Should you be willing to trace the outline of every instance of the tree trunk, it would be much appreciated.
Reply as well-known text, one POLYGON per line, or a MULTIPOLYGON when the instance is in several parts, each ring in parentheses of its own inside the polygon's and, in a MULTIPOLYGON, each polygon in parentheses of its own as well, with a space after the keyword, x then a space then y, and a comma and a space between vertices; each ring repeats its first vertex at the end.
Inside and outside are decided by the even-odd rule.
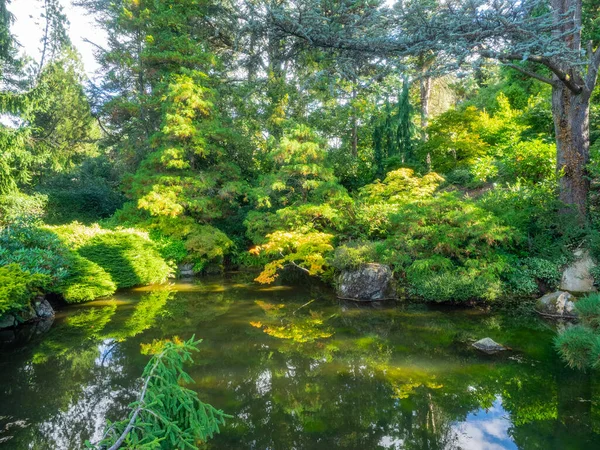
POLYGON ((427 130, 429 118, 429 104, 431 95, 431 91, 432 79, 429 75, 424 74, 420 81, 420 104, 421 126, 421 138, 424 142, 428 140, 427 130))
POLYGON ((356 91, 356 86, 353 86, 352 93, 352 134, 351 139, 352 137, 351 147, 352 155, 355 159, 358 155, 358 126, 356 106, 355 103, 357 94, 356 91))
POLYGON ((590 93, 586 88, 579 94, 574 93, 561 83, 556 83, 553 88, 552 101, 552 109, 556 135, 557 155, 557 170, 560 176, 559 187, 559 197, 562 202, 575 208, 581 220, 585 220, 587 209, 587 197, 590 184, 586 168, 590 158, 589 151, 589 111, 590 93))

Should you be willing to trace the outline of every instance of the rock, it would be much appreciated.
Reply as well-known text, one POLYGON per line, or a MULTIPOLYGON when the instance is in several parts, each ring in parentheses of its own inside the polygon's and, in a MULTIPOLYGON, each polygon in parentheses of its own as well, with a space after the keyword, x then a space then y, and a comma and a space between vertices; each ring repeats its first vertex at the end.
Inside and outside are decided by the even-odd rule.
POLYGON ((560 290, 578 293, 595 291, 597 290, 594 285, 594 279, 590 272, 590 270, 596 266, 595 262, 587 250, 578 249, 574 253, 575 261, 564 269, 560 286, 560 290))
POLYGON ((0 329, 10 328, 15 326, 17 323, 15 316, 11 314, 7 314, 7 315, 0 317, 0 329))
POLYGON ((574 296, 568 292, 558 291, 545 295, 536 301, 536 311, 542 315, 560 318, 576 318, 577 316, 574 307, 574 296))
POLYGON ((178 268, 179 270, 179 275, 182 277, 190 277, 194 276, 193 264, 180 264, 178 268))
POLYGON ((490 338, 484 338, 472 344, 473 347, 488 354, 494 354, 501 351, 507 350, 507 348, 497 343, 490 338))
POLYGON ((391 269, 386 265, 372 263, 355 270, 346 271, 341 274, 338 281, 337 292, 338 297, 344 299, 364 301, 377 301, 395 299, 396 297, 395 283, 391 269))
POLYGON ((25 309, 16 313, 20 323, 26 323, 34 320, 37 319, 37 315, 35 309, 32 307, 34 306, 30 306, 25 309))
POLYGON ((54 317, 55 313, 52 307, 48 301, 44 298, 40 299, 37 299, 34 303, 33 307, 38 318, 42 319, 46 319, 54 317))

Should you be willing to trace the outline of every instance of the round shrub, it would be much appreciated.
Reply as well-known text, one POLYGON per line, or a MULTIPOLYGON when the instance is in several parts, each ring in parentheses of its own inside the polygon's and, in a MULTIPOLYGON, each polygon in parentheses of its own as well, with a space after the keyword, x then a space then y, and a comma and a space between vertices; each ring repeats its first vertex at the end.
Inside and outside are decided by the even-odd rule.
POLYGON ((171 273, 171 269, 161 256, 152 242, 137 234, 124 231, 117 231, 98 235, 77 250, 80 255, 96 263, 109 273, 118 288, 123 288, 141 285, 165 282, 171 273))
POLYGON ((69 274, 58 289, 67 303, 75 303, 89 301, 112 294, 116 291, 117 286, 109 274, 99 265, 89 260, 78 255, 74 255, 70 267, 69 274))
POLYGON ((18 264, 10 264, 0 268, 0 317, 4 314, 8 312, 21 310, 28 306, 31 299, 41 292, 41 290, 49 281, 49 276, 38 274, 32 274, 21 269, 18 264))

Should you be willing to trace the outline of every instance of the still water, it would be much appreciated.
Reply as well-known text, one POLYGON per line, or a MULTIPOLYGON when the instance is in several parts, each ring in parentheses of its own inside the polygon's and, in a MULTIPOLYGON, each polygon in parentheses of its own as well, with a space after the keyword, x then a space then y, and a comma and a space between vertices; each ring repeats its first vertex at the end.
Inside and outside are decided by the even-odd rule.
POLYGON ((315 285, 261 287, 252 283, 249 275, 232 275, 220 278, 205 278, 194 282, 121 292, 113 298, 62 309, 49 329, 26 330, 0 344, 0 449, 80 449, 86 439, 98 439, 106 421, 124 417, 140 386, 138 378, 149 358, 150 344, 177 336, 189 339, 193 334, 204 341, 190 371, 201 399, 235 416, 206 447, 210 449, 478 449, 600 449, 600 377, 596 372, 584 374, 567 370, 552 349, 553 326, 521 312, 497 314, 473 310, 394 304, 366 307, 337 301, 328 289, 315 285), (471 349, 470 342, 487 336, 513 349, 503 354, 488 356, 471 349))

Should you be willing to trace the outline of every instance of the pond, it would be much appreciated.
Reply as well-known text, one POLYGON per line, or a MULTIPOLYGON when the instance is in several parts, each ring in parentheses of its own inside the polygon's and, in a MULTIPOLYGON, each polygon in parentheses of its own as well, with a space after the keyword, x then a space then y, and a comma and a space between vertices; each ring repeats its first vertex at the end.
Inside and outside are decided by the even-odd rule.
POLYGON ((201 279, 168 287, 144 288, 121 292, 110 299, 61 309, 50 329, 22 331, 15 340, 0 344, 0 449, 80 449, 86 439, 98 439, 107 420, 122 418, 140 386, 139 379, 154 344, 174 336, 202 338, 201 350, 189 370, 201 399, 235 416, 207 446, 211 449, 563 449, 600 449, 600 377, 594 373, 580 373, 565 368, 552 347, 553 327, 540 319, 519 312, 499 314, 474 310, 391 303, 372 307, 338 302, 328 289, 318 285, 257 287, 246 274, 201 279), (483 355, 469 345, 481 337, 489 337, 513 349, 501 354, 483 355))

